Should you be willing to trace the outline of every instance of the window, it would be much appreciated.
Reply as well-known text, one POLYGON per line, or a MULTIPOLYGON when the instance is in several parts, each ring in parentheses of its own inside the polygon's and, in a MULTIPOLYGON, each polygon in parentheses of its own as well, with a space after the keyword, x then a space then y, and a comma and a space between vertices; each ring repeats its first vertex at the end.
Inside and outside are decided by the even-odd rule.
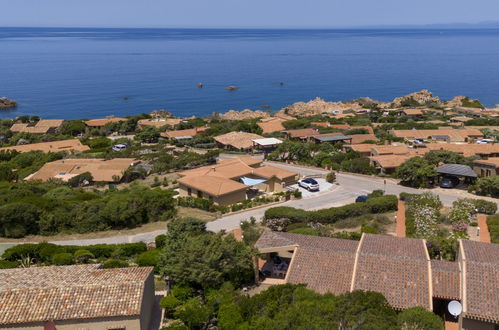
POLYGON ((198 198, 202 198, 203 197, 203 193, 202 192, 198 190, 197 192, 197 196, 198 198))
POLYGON ((190 188, 187 189, 188 196, 191 196, 192 194, 192 189, 190 188))

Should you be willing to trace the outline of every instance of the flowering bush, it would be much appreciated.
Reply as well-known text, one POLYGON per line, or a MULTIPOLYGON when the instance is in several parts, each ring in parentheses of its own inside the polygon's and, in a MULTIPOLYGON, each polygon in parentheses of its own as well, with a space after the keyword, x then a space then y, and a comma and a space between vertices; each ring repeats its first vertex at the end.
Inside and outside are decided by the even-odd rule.
POLYGON ((452 229, 455 232, 467 232, 468 224, 464 222, 456 222, 458 223, 454 223, 452 229))
POLYGON ((434 236, 436 232, 438 220, 438 210, 436 210, 432 207, 428 205, 418 205, 413 207, 411 212, 414 218, 415 228, 415 232, 416 236, 424 238, 429 238, 434 236))
POLYGON ((288 225, 292 223, 291 222, 288 218, 279 218, 277 219, 266 219, 265 221, 265 225, 270 229, 273 231, 285 231, 288 225))

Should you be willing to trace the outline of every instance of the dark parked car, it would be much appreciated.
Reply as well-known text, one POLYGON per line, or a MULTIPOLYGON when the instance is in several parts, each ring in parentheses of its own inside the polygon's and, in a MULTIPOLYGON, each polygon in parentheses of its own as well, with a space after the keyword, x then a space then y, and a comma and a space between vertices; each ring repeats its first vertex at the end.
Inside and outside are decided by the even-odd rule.
POLYGON ((362 202, 366 202, 369 198, 369 196, 365 195, 361 195, 357 197, 355 201, 357 203, 362 202))
POLYGON ((445 188, 453 188, 459 185, 460 181, 458 177, 452 176, 447 176, 443 177, 440 183, 440 187, 445 188))

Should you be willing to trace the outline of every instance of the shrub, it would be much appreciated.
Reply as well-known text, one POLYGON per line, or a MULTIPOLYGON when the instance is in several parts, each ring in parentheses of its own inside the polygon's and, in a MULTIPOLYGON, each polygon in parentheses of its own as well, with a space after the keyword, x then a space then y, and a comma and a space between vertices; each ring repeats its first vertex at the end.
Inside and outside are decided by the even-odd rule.
POLYGON ((166 316, 170 315, 174 312, 177 307, 181 305, 181 301, 177 298, 174 296, 166 296, 161 299, 160 304, 160 305, 165 311, 166 316))
POLYGON ((78 187, 89 183, 93 181, 93 177, 90 172, 85 172, 69 179, 68 181, 68 185, 72 187, 78 187))
POLYGON ((435 330, 444 329, 442 320, 434 313, 423 308, 418 306, 407 309, 401 312, 398 316, 398 323, 401 329, 430 329, 435 330))
POLYGON ((336 173, 334 172, 329 172, 326 176, 326 181, 330 183, 332 183, 336 181, 336 173))
POLYGON ((95 256, 89 251, 85 249, 81 249, 76 251, 75 250, 74 257, 75 262, 80 263, 86 263, 91 259, 95 258, 95 256))
POLYGON ((114 259, 109 259, 103 264, 103 268, 105 269, 118 268, 124 268, 129 267, 129 264, 125 261, 114 259))
POLYGON ((302 196, 302 192, 299 190, 297 189, 293 191, 293 196, 298 199, 299 198, 303 197, 302 196))
POLYGON ((171 291, 172 295, 178 299, 182 302, 186 301, 193 296, 193 292, 191 287, 187 285, 181 284, 177 284, 172 287, 171 291))
POLYGON ((469 199, 474 205, 476 208, 476 212, 491 215, 495 214, 497 211, 497 205, 495 202, 479 199, 469 199))
POLYGON ((494 176, 480 178, 478 179, 476 184, 474 187, 477 195, 489 195, 495 198, 499 197, 499 176, 494 176))
POLYGON ((499 244, 499 215, 492 215, 487 218, 487 223, 489 231, 491 238, 491 242, 494 243, 499 244))
POLYGON ((156 249, 161 249, 165 244, 167 237, 165 234, 162 234, 155 237, 155 243, 156 249))
POLYGON ((298 234, 315 236, 319 236, 319 232, 316 230, 312 228, 306 227, 302 227, 304 228, 297 228, 287 232, 291 233, 298 234))
POLYGON ((73 259, 73 255, 70 253, 56 253, 58 254, 54 254, 52 258, 52 264, 57 265, 68 265, 72 264, 73 259))
POLYGON ((136 262, 138 266, 142 267, 146 267, 149 266, 154 267, 155 272, 158 272, 157 265, 160 252, 160 250, 159 249, 156 249, 148 251, 142 253, 136 258, 136 262))
POLYGON ((355 240, 359 241, 361 238, 362 234, 358 232, 349 232, 343 231, 341 232, 335 233, 330 237, 344 239, 355 240))
POLYGON ((0 260, 0 269, 7 269, 14 268, 18 267, 18 262, 14 261, 2 260, 0 260))
POLYGON ((194 197, 180 197, 176 199, 179 206, 194 208, 195 208, 207 211, 212 212, 216 211, 213 200, 206 199, 194 197))

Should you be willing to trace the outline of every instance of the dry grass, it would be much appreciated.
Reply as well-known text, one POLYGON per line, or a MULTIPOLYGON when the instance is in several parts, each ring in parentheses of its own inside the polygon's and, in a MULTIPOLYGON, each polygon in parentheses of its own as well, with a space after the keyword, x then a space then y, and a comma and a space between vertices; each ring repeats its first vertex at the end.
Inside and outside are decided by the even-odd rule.
POLYGON ((192 208, 182 207, 178 207, 177 216, 177 217, 181 218, 184 217, 191 217, 196 218, 203 221, 208 222, 212 221, 218 218, 217 213, 213 213, 198 209, 192 208))

